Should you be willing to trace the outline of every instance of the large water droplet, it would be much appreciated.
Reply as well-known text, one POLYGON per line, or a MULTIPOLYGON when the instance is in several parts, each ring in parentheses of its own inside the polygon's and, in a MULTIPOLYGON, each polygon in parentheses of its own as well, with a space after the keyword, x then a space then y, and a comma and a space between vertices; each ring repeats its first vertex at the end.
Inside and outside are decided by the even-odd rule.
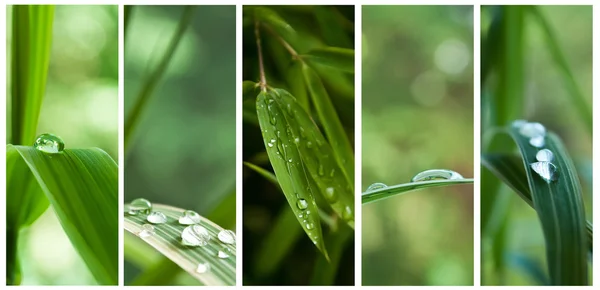
POLYGON ((338 197, 338 196, 334 188, 333 187, 329 187, 327 188, 326 188, 324 196, 326 200, 330 203, 333 203, 337 201, 338 197))
POLYGON ((202 274, 207 273, 210 269, 210 264, 206 263, 199 263, 196 269, 196 272, 202 274))
POLYGON ((198 225, 190 225, 184 229, 181 235, 182 240, 182 244, 188 246, 206 246, 211 238, 211 237, 208 231, 205 227, 198 225))
POLYGON ((153 226, 149 224, 144 224, 143 226, 142 224, 142 229, 138 234, 139 237, 142 238, 146 238, 153 235, 154 233, 154 226, 153 226))
POLYGON ((529 142, 530 144, 531 145, 537 148, 541 148, 545 146, 545 138, 542 134, 541 136, 537 136, 530 138, 529 142))
POLYGON ((387 186, 387 185, 383 183, 373 183, 367 188, 367 192, 376 190, 380 189, 388 187, 387 186))
POLYGON ((236 240, 236 233, 230 230, 221 230, 218 234, 217 236, 220 241, 226 244, 234 244, 236 240))
POLYGON ((161 212, 155 211, 153 212, 147 216, 147 221, 154 224, 160 224, 165 223, 167 222, 167 218, 166 215, 161 212))
POLYGON ((298 199, 297 204, 298 209, 303 210, 307 209, 308 205, 308 202, 304 199, 298 199))
POLYGON ((148 214, 151 212, 152 206, 151 202, 146 199, 142 198, 137 198, 132 201, 129 205, 130 214, 135 215, 139 213, 144 214, 148 214))
POLYGON ((180 224, 187 225, 197 224, 200 223, 201 219, 200 215, 194 211, 189 210, 185 210, 183 214, 178 220, 180 224))
POLYGON ((518 128, 522 127, 523 125, 527 123, 527 121, 525 120, 520 119, 516 120, 512 122, 512 126, 518 128))
POLYGON ((61 138, 57 136, 52 134, 46 133, 47 134, 42 134, 37 137, 33 146, 38 150, 47 153, 53 154, 62 152, 64 149, 64 143, 61 138))
POLYGON ((558 169, 555 165, 550 162, 544 161, 541 161, 530 164, 531 168, 545 181, 549 184, 550 183, 558 179, 558 169))
POLYGON ((519 128, 519 133, 524 136, 530 138, 536 137, 539 136, 543 136, 546 134, 546 130, 544 126, 542 124, 533 122, 527 122, 529 123, 522 124, 519 128))
POLYGON ((432 170, 427 170, 419 173, 412 178, 411 182, 425 181, 439 179, 448 179, 452 180, 459 179, 463 179, 463 176, 456 172, 451 170, 441 169, 430 169, 432 170))
POLYGON ((553 161, 554 157, 553 153, 548 149, 543 149, 539 151, 538 151, 536 155, 536 159, 539 161, 545 161, 549 162, 553 161))
POLYGON ((219 250, 217 256, 222 259, 229 258, 229 256, 226 252, 219 250))

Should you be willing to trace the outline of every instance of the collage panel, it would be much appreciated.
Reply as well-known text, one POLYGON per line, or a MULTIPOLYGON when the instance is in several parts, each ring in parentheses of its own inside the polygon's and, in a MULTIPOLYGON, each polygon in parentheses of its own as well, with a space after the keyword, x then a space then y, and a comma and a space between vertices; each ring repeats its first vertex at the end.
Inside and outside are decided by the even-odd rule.
POLYGON ((362 228, 362 285, 473 285, 474 235, 473 231, 474 117, 473 76, 473 6, 368 6, 362 5, 362 228))
POLYGON ((243 285, 354 285, 355 266, 354 243, 354 100, 354 6, 243 6, 243 206, 243 285))
POLYGON ((592 6, 481 6, 481 13, 481 184, 481 285, 591 285, 592 279, 592 6))
POLYGON ((6 224, 6 285, 118 285, 118 217, 118 79, 118 6, 34 5, 8 5, 6 9, 6 62, 6 113, 6 224))
POLYGON ((236 127, 235 123, 236 93, 236 6, 125 6, 125 61, 125 115, 124 142, 125 176, 124 247, 125 285, 236 285, 236 127))

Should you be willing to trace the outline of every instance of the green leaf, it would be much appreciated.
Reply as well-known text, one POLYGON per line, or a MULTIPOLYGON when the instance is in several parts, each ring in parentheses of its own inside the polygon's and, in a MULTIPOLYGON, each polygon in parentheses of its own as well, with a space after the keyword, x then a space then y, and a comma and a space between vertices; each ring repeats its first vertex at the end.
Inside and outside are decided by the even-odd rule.
MULTIPOLYGON (((218 233, 224 229, 202 216, 200 224, 206 228, 212 237, 207 246, 199 247, 192 247, 184 246, 181 242, 181 232, 188 226, 179 224, 178 219, 183 215, 184 209, 177 208, 170 206, 158 204, 152 204, 152 210, 162 212, 167 218, 167 223, 154 225, 154 234, 142 239, 195 278, 205 285, 211 285, 215 286, 226 285, 235 285, 236 277, 236 246, 234 245, 221 243, 217 238, 218 233), (202 273, 195 272, 200 263, 208 263, 210 268, 208 272, 202 273), (219 258, 217 255, 220 250, 225 252, 230 256, 227 258, 219 258)), ((146 219, 147 215, 141 214, 136 215, 125 215, 124 226, 125 230, 137 236, 143 229, 142 225, 147 224, 146 219)))
POLYGON ((295 98, 286 91, 281 89, 272 89, 277 97, 273 100, 282 108, 286 108, 283 112, 284 118, 280 118, 286 122, 293 138, 291 142, 295 143, 299 151, 304 165, 318 188, 321 195, 342 220, 346 222, 350 227, 354 228, 354 202, 353 177, 348 178, 343 172, 343 169, 333 157, 334 152, 310 117, 296 101, 295 98))
POLYGON ((467 184, 471 184, 475 181, 472 179, 457 179, 453 180, 437 180, 425 181, 413 182, 391 186, 386 187, 375 190, 362 193, 362 205, 369 203, 382 200, 393 196, 400 195, 416 190, 433 187, 447 186, 452 185, 467 184))
POLYGON ((318 190, 311 186, 310 177, 300 156, 299 150, 283 112, 287 108, 281 108, 279 103, 275 101, 277 97, 273 91, 259 93, 256 103, 257 113, 265 147, 279 184, 298 222, 315 245, 327 258, 328 256, 323 239, 319 214, 313 191, 318 190))
POLYGON ((13 12, 11 63, 11 95, 10 104, 11 108, 10 131, 8 142, 14 144, 33 144, 35 138, 40 111, 45 93, 48 67, 50 57, 54 11, 54 5, 16 5, 11 7, 13 12))
POLYGON ((335 47, 326 47, 324 48, 320 48, 314 49, 305 54, 300 56, 303 59, 312 65, 321 65, 326 66, 346 72, 350 73, 354 73, 354 50, 345 48, 335 47))
POLYGON ((323 84, 315 71, 308 66, 304 64, 303 69, 305 80, 309 89, 311 98, 315 107, 322 124, 328 140, 333 150, 333 153, 337 161, 341 166, 343 172, 347 180, 354 180, 354 155, 352 147, 343 127, 336 111, 323 84))
POLYGON ((528 185, 532 195, 533 205, 538 215, 543 230, 546 243, 546 254, 551 285, 588 285, 587 255, 588 241, 585 228, 586 224, 580 184, 575 167, 560 140, 556 135, 550 132, 545 135, 545 148, 551 150, 554 154, 553 164, 559 169, 557 180, 547 183, 529 165, 537 161, 536 156, 538 149, 529 144, 529 138, 520 135, 518 127, 512 126, 496 134, 509 134, 517 145, 521 153, 523 166, 527 174, 528 185))
POLYGON ((347 243, 353 239, 354 231, 347 227, 342 227, 339 231, 331 232, 327 237, 326 243, 328 248, 333 250, 330 251, 331 262, 322 257, 317 258, 316 265, 315 265, 311 279, 311 285, 334 285, 339 265, 347 243))
POLYGON ((247 7, 254 10, 255 19, 270 28, 278 35, 282 37, 286 42, 290 43, 294 43, 296 38, 296 31, 282 18, 273 10, 263 6, 258 7, 247 7))
MULTIPOLYGON (((49 200, 65 232, 99 284, 108 285, 116 285, 118 281, 118 169, 116 163, 102 149, 67 149, 58 154, 46 154, 32 147, 7 145, 7 231, 16 233, 33 222, 45 209, 49 200)), ((16 261, 7 260, 7 266, 16 265, 16 261)), ((8 274, 9 278, 13 269, 9 268, 8 274)), ((16 245, 13 240, 6 243, 16 245)), ((16 235, 10 238, 16 239, 16 235)))

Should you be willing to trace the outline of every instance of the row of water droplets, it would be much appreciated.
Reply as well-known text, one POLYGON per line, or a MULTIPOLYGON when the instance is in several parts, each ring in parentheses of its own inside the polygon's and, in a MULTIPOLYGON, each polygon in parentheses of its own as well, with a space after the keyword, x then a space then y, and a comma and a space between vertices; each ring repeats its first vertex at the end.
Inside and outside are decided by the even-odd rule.
MULTIPOLYGON (((186 210, 178 220, 179 224, 188 226, 181 232, 181 241, 182 245, 191 247, 206 246, 211 239, 210 233, 204 226, 200 225, 201 219, 199 214, 190 210, 186 210)), ((132 201, 125 210, 130 215, 138 215, 142 214, 147 215, 146 220, 151 224, 146 224, 142 225, 142 230, 137 234, 141 238, 147 238, 153 236, 155 232, 155 225, 167 223, 168 219, 166 215, 159 211, 153 211, 151 202, 143 198, 139 198, 132 201)), ((236 238, 235 232, 228 230, 221 230, 217 236, 218 240, 224 244, 235 244, 236 238)), ((210 269, 210 264, 206 263, 199 263, 196 268, 196 272, 201 273, 207 273, 210 269)), ((217 257, 223 259, 229 258, 230 249, 224 245, 223 249, 218 251, 217 257)))
POLYGON ((542 124, 534 122, 529 122, 525 120, 515 120, 512 124, 513 127, 518 129, 520 135, 529 138, 529 144, 534 147, 540 149, 536 154, 536 162, 531 163, 530 166, 541 178, 549 184, 558 179, 558 167, 552 163, 554 156, 552 151, 544 148, 545 144, 546 130, 542 124))
MULTIPOLYGON (((418 182, 434 180, 442 179, 445 180, 452 180, 465 179, 462 175, 454 171, 445 169, 432 169, 430 170, 426 170, 419 173, 414 176, 411 180, 411 182, 418 182)), ((367 188, 366 192, 373 191, 389 187, 383 183, 373 183, 367 188)))

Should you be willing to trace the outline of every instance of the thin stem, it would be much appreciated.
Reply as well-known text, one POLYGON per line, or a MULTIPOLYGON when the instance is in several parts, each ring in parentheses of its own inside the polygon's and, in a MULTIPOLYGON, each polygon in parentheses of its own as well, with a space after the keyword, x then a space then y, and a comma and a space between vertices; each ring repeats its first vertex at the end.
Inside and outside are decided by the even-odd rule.
POLYGON ((258 54, 259 62, 259 66, 260 80, 259 84, 263 92, 266 92, 267 84, 264 68, 262 52, 262 48, 260 34, 260 24, 257 20, 255 23, 255 33, 256 37, 258 54))
POLYGON ((276 33, 269 27, 266 26, 267 30, 273 35, 292 56, 293 59, 296 59, 301 61, 302 63, 302 60, 299 55, 293 47, 280 36, 276 33))

